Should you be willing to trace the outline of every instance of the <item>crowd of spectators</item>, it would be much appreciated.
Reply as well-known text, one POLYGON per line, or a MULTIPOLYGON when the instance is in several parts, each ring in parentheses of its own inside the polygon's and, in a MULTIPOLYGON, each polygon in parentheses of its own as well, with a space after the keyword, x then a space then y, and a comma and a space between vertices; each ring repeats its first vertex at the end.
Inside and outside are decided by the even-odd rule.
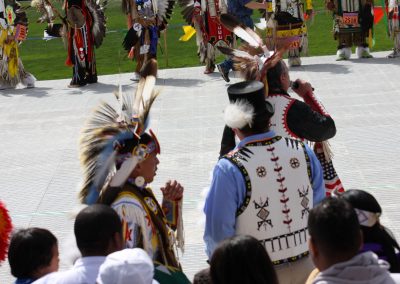
MULTIPOLYGON (((154 278, 154 265, 148 254, 140 248, 123 249, 121 221, 115 211, 106 205, 96 204, 82 209, 76 217, 74 227, 76 242, 82 256, 77 260, 72 268, 66 271, 57 272, 59 262, 58 243, 56 237, 48 230, 35 227, 13 231, 8 250, 8 260, 12 275, 16 277, 16 284, 70 283, 125 284, 159 284, 154 278)), ((400 283, 400 274, 394 273, 399 271, 399 253, 398 244, 388 229, 379 223, 379 216, 382 212, 380 205, 370 193, 360 190, 348 190, 341 196, 325 198, 309 212, 308 223, 309 238, 308 243, 311 258, 315 268, 310 274, 305 284, 351 283, 364 284, 389 284, 400 283), (365 212, 375 214, 366 223, 365 212)), ((238 235, 221 241, 214 251, 209 261, 210 267, 196 273, 193 284, 259 284, 276 284, 280 283, 276 273, 276 269, 263 245, 254 237, 246 235, 238 235)))

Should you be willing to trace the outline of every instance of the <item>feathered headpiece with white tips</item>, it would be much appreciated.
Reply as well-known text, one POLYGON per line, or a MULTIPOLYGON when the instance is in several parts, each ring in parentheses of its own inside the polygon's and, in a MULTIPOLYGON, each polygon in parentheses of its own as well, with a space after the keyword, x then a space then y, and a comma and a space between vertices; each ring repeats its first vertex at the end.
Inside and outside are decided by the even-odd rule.
POLYGON ((226 28, 234 33, 245 42, 237 49, 222 47, 217 47, 222 53, 233 57, 233 61, 235 62, 235 66, 241 73, 244 78, 249 81, 252 80, 258 80, 265 83, 265 74, 267 69, 273 66, 281 59, 283 54, 286 50, 286 47, 274 52, 268 50, 267 46, 260 37, 253 29, 246 27, 234 17, 228 14, 222 14, 220 18, 222 23, 226 28))
POLYGON ((227 126, 233 129, 242 129, 247 125, 251 126, 253 122, 254 112, 254 107, 245 100, 239 100, 234 103, 229 105, 225 108, 224 115, 224 120, 227 126))
POLYGON ((117 187, 122 186, 126 181, 138 163, 147 157, 147 155, 155 150, 159 153, 159 146, 156 138, 151 131, 151 136, 145 132, 147 126, 150 109, 154 101, 158 94, 154 89, 156 79, 157 67, 157 62, 152 58, 143 69, 142 76, 138 84, 136 92, 129 94, 123 93, 121 86, 116 94, 120 107, 116 109, 109 104, 104 102, 99 105, 88 120, 86 127, 83 129, 80 142, 80 157, 85 176, 82 188, 80 194, 81 201, 85 203, 92 204, 96 201, 102 189, 109 185, 117 187), (152 146, 149 145, 151 139, 152 146))

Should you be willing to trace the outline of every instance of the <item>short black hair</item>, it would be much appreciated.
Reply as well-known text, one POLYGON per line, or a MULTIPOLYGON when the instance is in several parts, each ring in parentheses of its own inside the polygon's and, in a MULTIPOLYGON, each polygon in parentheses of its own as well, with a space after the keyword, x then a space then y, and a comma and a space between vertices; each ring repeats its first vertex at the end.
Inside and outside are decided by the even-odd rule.
POLYGON ((211 282, 217 284, 262 284, 266 283, 273 284, 278 284, 277 276, 272 263, 267 252, 263 246, 258 240, 251 236, 246 236, 240 235, 225 240, 218 245, 211 258, 210 265, 211 282))
POLYGON ((12 275, 17 278, 33 278, 35 272, 41 268, 50 265, 53 255, 53 249, 56 244, 57 246, 57 238, 49 231, 43 228, 31 227, 33 228, 21 229, 13 233, 8 251, 8 259, 10 266, 12 275))
POLYGON ((114 237, 115 233, 122 233, 122 225, 118 214, 109 206, 101 204, 95 204, 90 206, 89 206, 80 211, 76 218, 74 226, 74 230, 77 246, 83 255, 92 254, 96 254, 103 255, 107 249, 110 240, 114 237))
POLYGON ((263 133, 269 131, 270 127, 270 119, 271 118, 267 117, 265 119, 254 121, 251 126, 247 125, 239 130, 242 132, 246 136, 248 136, 263 133))
POLYGON ((285 67, 283 60, 280 60, 276 65, 269 69, 268 70, 266 75, 267 79, 268 87, 269 91, 277 90, 281 90, 282 86, 280 76, 281 78, 281 76, 285 70, 284 65, 285 67))
POLYGON ((356 212, 351 205, 346 200, 339 198, 328 197, 310 211, 308 222, 308 227, 309 233, 315 244, 326 254, 332 256, 345 255, 356 255, 361 245, 361 232, 359 223, 356 212))

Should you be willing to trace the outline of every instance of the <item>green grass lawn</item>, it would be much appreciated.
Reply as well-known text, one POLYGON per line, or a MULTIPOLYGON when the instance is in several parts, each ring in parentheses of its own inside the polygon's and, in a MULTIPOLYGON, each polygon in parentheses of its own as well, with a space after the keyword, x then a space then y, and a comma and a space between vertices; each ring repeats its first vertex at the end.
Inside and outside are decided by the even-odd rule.
MULTIPOLYGON (((22 44, 20 53, 26 69, 33 74, 40 80, 67 78, 72 77, 72 69, 65 66, 66 52, 61 39, 55 39, 48 41, 42 41, 45 25, 36 23, 38 15, 33 7, 27 10, 30 23, 28 39, 22 44)), ((110 0, 106 10, 108 31, 102 46, 96 52, 98 75, 133 72, 136 63, 128 59, 126 51, 122 47, 122 42, 126 32, 126 19, 120 8, 121 1, 110 0)), ((168 26, 167 37, 168 65, 164 45, 164 35, 161 36, 158 52, 159 68, 174 68, 194 66, 200 66, 196 53, 197 49, 194 36, 189 42, 180 42, 179 37, 183 34, 182 27, 185 24, 177 7, 168 26)), ((332 36, 332 16, 323 8, 323 0, 316 0, 313 5, 316 12, 313 23, 309 23, 309 56, 336 54, 336 44, 332 36)), ((383 19, 375 28, 375 45, 372 51, 388 50, 392 48, 393 44, 386 35, 386 26, 383 19)), ((257 11, 254 16, 255 21, 259 15, 257 11)), ((23 2, 24 7, 29 2, 23 2)))

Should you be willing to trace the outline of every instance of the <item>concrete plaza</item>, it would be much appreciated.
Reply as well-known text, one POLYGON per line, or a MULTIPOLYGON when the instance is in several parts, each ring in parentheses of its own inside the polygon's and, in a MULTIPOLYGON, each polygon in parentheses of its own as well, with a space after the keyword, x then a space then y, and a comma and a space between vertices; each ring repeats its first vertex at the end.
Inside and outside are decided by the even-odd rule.
MULTIPOLYGON (((66 269, 65 255, 67 251, 64 244, 73 233, 73 221, 71 212, 78 206, 77 194, 82 177, 78 154, 78 142, 81 129, 90 112, 100 100, 115 101, 113 94, 119 83, 127 93, 135 89, 136 83, 131 81, 132 74, 99 76, 99 83, 78 89, 66 88, 70 80, 38 81, 35 89, 0 90, 0 199, 6 203, 16 228, 32 226, 44 227, 52 231, 59 240, 61 248, 62 269, 66 269)), ((400 199, 395 190, 400 190, 400 59, 386 59, 388 52, 377 52, 372 59, 338 61, 332 56, 303 58, 303 66, 290 69, 291 79, 301 78, 310 81, 330 114, 334 117, 338 133, 330 142, 335 155, 334 163, 346 189, 353 188, 365 189, 373 193, 383 207, 382 223, 392 229, 399 240, 400 236, 400 211, 397 203, 400 199)), ((201 213, 202 191, 209 187, 211 170, 217 161, 221 134, 223 129, 223 110, 228 101, 226 93, 227 84, 217 74, 203 75, 204 66, 192 68, 160 70, 156 86, 162 91, 151 112, 151 127, 158 136, 161 144, 160 163, 156 179, 152 186, 155 191, 168 179, 177 179, 185 186, 184 211, 186 250, 181 259, 184 270, 191 280, 195 272, 207 266, 202 238, 203 228, 201 213)), ((0 268, 0 283, 12 283, 8 263, 4 262, 0 268)), ((231 83, 240 80, 234 78, 231 83)))

